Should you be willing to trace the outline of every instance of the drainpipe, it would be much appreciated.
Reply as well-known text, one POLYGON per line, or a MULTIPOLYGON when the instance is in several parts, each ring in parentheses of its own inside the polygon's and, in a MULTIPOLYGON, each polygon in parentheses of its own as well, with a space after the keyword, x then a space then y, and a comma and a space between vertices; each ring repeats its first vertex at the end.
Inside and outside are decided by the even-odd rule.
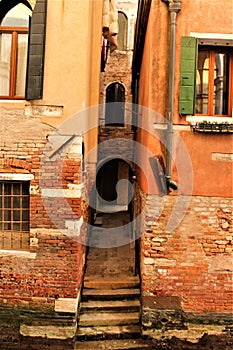
POLYGON ((168 5, 169 16, 170 20, 170 41, 169 64, 169 76, 168 99, 168 119, 166 147, 166 167, 165 176, 167 184, 167 188, 171 188, 175 190, 179 187, 176 182, 171 179, 172 147, 173 135, 173 130, 174 108, 174 89, 175 67, 175 57, 176 35, 176 20, 178 12, 181 10, 181 0, 160 0, 164 2, 168 5))

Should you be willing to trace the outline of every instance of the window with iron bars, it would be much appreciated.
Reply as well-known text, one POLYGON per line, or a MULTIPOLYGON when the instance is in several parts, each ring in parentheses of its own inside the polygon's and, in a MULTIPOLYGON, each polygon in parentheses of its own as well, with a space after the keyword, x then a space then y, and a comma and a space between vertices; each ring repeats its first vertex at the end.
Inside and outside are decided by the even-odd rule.
POLYGON ((24 181, 20 182, 16 181, 0 181, 0 249, 12 249, 16 250, 19 249, 21 250, 28 249, 29 243, 29 203, 30 205, 29 189, 30 181, 24 181))

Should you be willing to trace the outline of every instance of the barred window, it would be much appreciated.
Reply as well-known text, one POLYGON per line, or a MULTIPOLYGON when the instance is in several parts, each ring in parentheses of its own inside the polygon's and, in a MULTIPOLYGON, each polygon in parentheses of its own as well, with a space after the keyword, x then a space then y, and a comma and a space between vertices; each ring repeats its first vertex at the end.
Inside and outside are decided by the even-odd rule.
POLYGON ((0 249, 27 249, 29 244, 29 204, 30 200, 29 195, 29 181, 24 181, 20 182, 16 181, 13 182, 9 181, 0 181, 0 249))

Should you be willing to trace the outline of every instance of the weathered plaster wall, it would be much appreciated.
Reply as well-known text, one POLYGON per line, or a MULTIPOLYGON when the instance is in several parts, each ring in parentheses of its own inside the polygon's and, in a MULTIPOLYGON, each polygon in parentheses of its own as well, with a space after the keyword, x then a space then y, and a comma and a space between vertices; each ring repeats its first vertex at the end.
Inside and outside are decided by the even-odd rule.
POLYGON ((89 106, 91 87, 90 79, 95 82, 95 89, 99 89, 96 81, 99 77, 99 70, 92 69, 89 65, 94 63, 93 58, 93 54, 95 54, 95 62, 100 62, 100 53, 95 48, 101 46, 101 0, 89 1, 69 1, 65 0, 60 2, 54 1, 48 1, 48 9, 46 33, 45 70, 44 89, 44 97, 42 103, 56 105, 64 105, 64 119, 89 106), (93 32, 91 20, 93 15, 91 6, 98 10, 96 16, 100 19, 95 28, 95 35, 90 36, 93 32), (94 47, 96 52, 92 53, 94 47))
MULTIPOLYGON (((214 134, 210 135, 193 133, 185 117, 180 117, 178 113, 180 66, 181 38, 185 35, 190 35, 191 32, 228 34, 232 33, 232 16, 225 15, 232 13, 232 2, 227 0, 224 4, 224 12, 223 9, 223 4, 216 0, 204 2, 198 0, 182 2, 182 7, 177 16, 176 51, 175 78, 174 115, 174 122, 176 130, 179 132, 186 145, 191 157, 194 172, 193 187, 193 195, 216 196, 232 196, 231 182, 232 174, 232 162, 228 161, 217 161, 213 160, 212 154, 215 153, 225 154, 229 158, 232 151, 232 134, 218 135, 214 134), (224 175, 224 181, 219 181, 219 167, 221 163, 221 171, 224 175), (187 124, 187 128, 184 132, 181 126, 187 124)), ((167 111, 169 52, 169 17, 167 5, 160 0, 152 1, 145 43, 140 79, 139 104, 149 108, 167 118, 167 111)), ((159 140, 155 140, 153 136, 153 130, 149 136, 143 131, 138 133, 138 140, 155 153, 165 155, 165 147, 159 140)), ((177 162, 179 162, 179 150, 175 143, 173 151, 173 155, 177 162)), ((172 175, 177 181, 175 166, 173 163, 172 175)), ((142 178, 141 186, 146 192, 146 183, 142 178)))
MULTIPOLYGON (((147 190, 146 180, 142 175, 140 185, 143 191, 138 191, 137 198, 139 204, 144 203, 144 219, 142 223, 141 253, 142 301, 142 326, 157 336, 178 337, 195 340, 201 337, 205 332, 209 334, 224 331, 225 325, 229 324, 232 310, 232 170, 232 134, 223 135, 194 133, 186 121, 185 117, 181 118, 178 113, 181 37, 191 32, 232 34, 232 2, 227 0, 224 4, 218 1, 182 1, 182 8, 177 18, 175 82, 174 128, 186 145, 192 163, 193 175, 193 187, 188 208, 183 211, 183 219, 175 229, 170 232, 165 228, 177 200, 182 198, 185 193, 172 191, 169 196, 161 197, 146 194, 147 190)), ((139 104, 149 108, 167 118, 167 110, 169 50, 169 18, 167 5, 160 0, 153 0, 148 23, 140 79, 139 104)), ((150 133, 138 130, 138 141, 142 143, 156 155, 165 155, 165 147, 153 134, 153 123, 150 124, 150 133)), ((180 143, 174 136, 173 151, 175 162, 172 167, 172 178, 177 182, 181 190, 183 185, 177 174, 177 165, 185 176, 187 170, 182 162, 180 143)), ((182 207, 177 207, 176 217, 182 214, 182 207)), ((163 129, 159 122, 154 127, 163 129)))
MULTIPOLYGON (((140 104, 144 105, 165 116, 167 107, 169 52, 169 17, 167 5, 160 0, 153 0, 149 17, 144 50, 142 66, 140 76, 140 104)), ((232 12, 233 8, 232 1, 228 0, 224 1, 224 5, 217 0, 209 1, 194 0, 196 1, 187 0, 182 2, 182 7, 177 16, 176 53, 175 80, 175 123, 181 124, 185 123, 185 118, 181 119, 178 114, 178 107, 180 68, 180 62, 181 40, 182 36, 188 35, 192 32, 207 33, 232 34, 232 12)))
MULTIPOLYGON (((233 173, 232 155, 233 135, 231 134, 207 134, 199 133, 187 130, 179 131, 178 133, 184 142, 192 162, 192 167, 194 175, 193 180, 193 190, 191 194, 199 196, 233 197, 232 179, 233 173)), ((174 141, 173 149, 176 166, 180 167, 185 175, 186 169, 182 167, 182 158, 180 155, 180 147, 179 142, 174 141)), ((173 176, 179 183, 179 180, 176 174, 175 165, 173 167, 173 176)))

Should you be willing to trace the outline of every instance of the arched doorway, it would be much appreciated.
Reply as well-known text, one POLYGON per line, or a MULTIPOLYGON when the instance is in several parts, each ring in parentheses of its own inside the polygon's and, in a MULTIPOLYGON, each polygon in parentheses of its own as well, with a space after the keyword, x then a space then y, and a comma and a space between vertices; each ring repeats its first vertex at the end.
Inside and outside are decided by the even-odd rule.
MULTIPOLYGON (((113 276, 117 275, 132 276, 138 274, 138 267, 136 251, 137 246, 134 234, 135 227, 133 220, 133 205, 134 201, 133 178, 133 169, 129 163, 123 159, 118 158, 112 159, 105 159, 99 162, 97 167, 96 186, 98 194, 97 195, 96 212, 94 216, 94 220, 92 229, 90 233, 89 240, 95 247, 101 246, 101 249, 91 249, 89 252, 90 270, 92 271, 91 264, 93 254, 99 258, 100 264, 95 262, 95 270, 97 275, 99 273, 105 276, 113 276), (112 233, 111 229, 115 229, 112 233)), ((87 262, 87 276, 89 272, 89 267, 87 262)))
POLYGON ((130 166, 127 162, 119 158, 114 159, 110 159, 109 161, 102 162, 97 169, 97 176, 96 178, 98 195, 97 208, 99 211, 109 209, 110 212, 123 211, 127 211, 131 209, 132 191, 131 181, 132 175, 132 171, 130 166))

